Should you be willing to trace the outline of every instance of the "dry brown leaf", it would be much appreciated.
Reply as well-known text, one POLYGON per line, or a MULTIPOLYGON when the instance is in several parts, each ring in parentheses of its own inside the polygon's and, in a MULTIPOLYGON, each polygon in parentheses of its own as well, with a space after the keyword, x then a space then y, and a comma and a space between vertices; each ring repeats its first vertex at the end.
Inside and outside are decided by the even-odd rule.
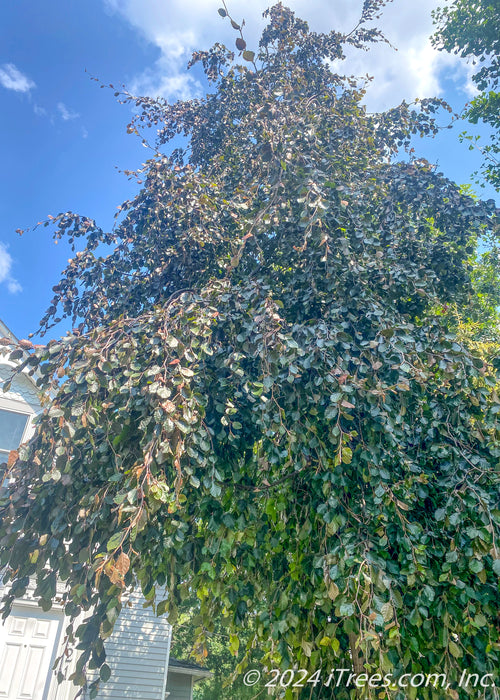
POLYGON ((19 457, 19 452, 16 450, 11 450, 8 456, 7 466, 9 467, 9 468, 13 466, 19 457))
POLYGON ((124 577, 128 571, 130 567, 130 558, 125 552, 121 552, 119 556, 116 561, 115 567, 120 573, 124 577))

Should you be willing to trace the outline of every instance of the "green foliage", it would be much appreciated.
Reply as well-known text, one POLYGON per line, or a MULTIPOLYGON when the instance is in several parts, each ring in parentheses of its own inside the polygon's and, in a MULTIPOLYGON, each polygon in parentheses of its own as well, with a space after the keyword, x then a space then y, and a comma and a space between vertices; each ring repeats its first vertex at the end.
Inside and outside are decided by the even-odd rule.
MULTIPOLYGON (((432 13, 438 29, 433 37, 434 44, 440 49, 455 53, 481 66, 471 78, 481 92, 472 102, 466 112, 466 116, 474 125, 480 120, 492 127, 493 133, 490 143, 482 148, 485 158, 483 170, 485 178, 498 190, 500 190, 500 94, 498 90, 500 75, 500 4, 491 0, 452 0, 449 6, 438 9, 432 13)), ((470 147, 474 148, 475 138, 464 136, 472 142, 470 147)))
MULTIPOLYGON (((180 616, 174 630, 171 653, 175 658, 186 659, 193 655, 195 660, 212 673, 212 677, 196 684, 193 690, 195 700, 251 700, 255 697, 256 689, 245 686, 241 676, 234 678, 234 671, 238 663, 241 662, 248 642, 254 633, 251 622, 244 628, 240 628, 237 635, 233 634, 218 620, 200 620, 197 599, 189 601, 190 607, 188 611, 180 616)), ((258 652, 253 655, 252 663, 253 667, 261 665, 258 652)))
MULTIPOLYGON (((482 235, 475 241, 474 250, 468 261, 472 290, 465 302, 460 305, 456 302, 434 310, 442 316, 443 321, 455 332, 459 341, 464 343, 490 365, 500 355, 500 253, 496 235, 482 235)), ((471 185, 462 186, 461 190, 475 198, 471 185)))
MULTIPOLYGON (((326 60, 342 59, 345 45, 363 46, 382 37, 364 25, 380 3, 367 3, 360 25, 349 35, 314 33, 281 4, 272 8, 255 57, 258 69, 233 64, 233 54, 220 45, 194 56, 203 66, 215 90, 203 99, 174 103, 122 95, 139 107, 131 132, 153 124, 158 131, 154 154, 142 170, 142 188, 133 201, 125 202, 114 231, 102 232, 91 219, 68 213, 55 217, 56 237, 83 238, 87 246, 70 261, 43 322, 46 327, 67 315, 79 324, 74 333, 17 357, 51 399, 38 421, 36 434, 10 468, 11 483, 3 499, 0 552, 12 588, 4 603, 5 613, 34 576, 41 605, 48 610, 54 597, 56 576, 67 583, 66 612, 72 619, 86 612, 86 622, 68 633, 81 652, 74 680, 83 684, 85 668, 100 668, 105 658, 103 646, 120 611, 122 589, 138 582, 148 602, 173 621, 190 609, 194 591, 205 628, 218 619, 230 636, 253 630, 237 652, 259 650, 267 667, 317 669, 364 667, 369 673, 446 672, 452 687, 464 668, 482 674, 499 668, 498 591, 498 402, 483 360, 468 351, 435 310, 456 303, 463 308, 473 291, 469 262, 478 235, 496 235, 499 217, 492 202, 477 202, 422 161, 396 161, 397 152, 416 134, 434 134, 437 99, 377 114, 366 114, 356 81, 332 73, 326 60), (161 148, 180 133, 188 144, 166 157, 161 148)), ((387 690, 385 698, 416 698, 418 690, 387 690)), ((442 698, 441 690, 419 688, 420 700, 442 698)), ((338 700, 353 697, 350 690, 338 687, 338 700)), ((452 698, 468 696, 465 688, 449 691, 452 698)))

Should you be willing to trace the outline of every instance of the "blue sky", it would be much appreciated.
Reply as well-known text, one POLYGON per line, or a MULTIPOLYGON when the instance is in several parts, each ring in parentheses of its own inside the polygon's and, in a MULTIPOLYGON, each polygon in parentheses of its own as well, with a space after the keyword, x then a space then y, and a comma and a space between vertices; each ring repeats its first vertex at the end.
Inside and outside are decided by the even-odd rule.
MULTIPOLYGON (((218 0, 48 0, 41 2, 18 0, 0 5, 0 150, 2 157, 0 181, 0 317, 20 338, 35 330, 51 298, 51 290, 71 254, 65 243, 54 245, 49 228, 40 227, 20 237, 14 230, 32 226, 49 215, 72 210, 95 218, 102 227, 111 227, 117 206, 138 190, 119 170, 137 168, 148 156, 138 139, 125 133, 131 111, 114 100, 112 91, 100 88, 89 76, 97 76, 103 83, 124 84, 136 94, 161 94, 172 100, 203 94, 204 88, 196 74, 188 73, 184 67, 193 49, 207 48, 218 39, 231 45, 235 35, 217 13, 218 0)), ((401 100, 438 94, 448 100, 458 110, 470 96, 470 67, 454 57, 435 52, 427 41, 432 29, 430 13, 439 0, 394 0, 379 23, 398 51, 385 45, 347 57, 349 73, 375 75, 367 96, 368 107, 376 110, 393 106, 401 100)), ((458 143, 458 129, 443 132, 436 140, 416 143, 418 153, 437 163, 446 175, 461 183, 470 181, 470 173, 479 166, 479 156, 458 143)), ((291 0, 288 4, 316 30, 352 29, 362 0, 291 0)), ((247 20, 247 42, 255 43, 263 25, 260 15, 268 4, 263 0, 229 0, 228 6, 236 18, 247 20)), ((52 335, 66 332, 66 326, 52 335)))

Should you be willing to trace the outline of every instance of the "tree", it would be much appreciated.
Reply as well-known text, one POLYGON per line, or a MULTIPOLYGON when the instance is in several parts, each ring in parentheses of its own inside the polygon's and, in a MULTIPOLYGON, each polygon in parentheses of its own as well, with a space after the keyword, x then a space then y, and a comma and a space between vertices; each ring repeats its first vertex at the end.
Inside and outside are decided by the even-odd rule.
MULTIPOLYGON (((476 350, 480 351, 481 356, 489 362, 500 354, 500 252, 496 235, 479 237, 475 243, 473 252, 468 261, 472 285, 471 293, 462 305, 454 303, 439 310, 449 327, 456 333, 458 338, 471 345, 476 350)), ((471 187, 467 185, 461 188, 475 198, 471 187)))
MULTIPOLYGON (((238 35, 243 67, 223 45, 194 55, 214 87, 207 97, 171 105, 161 99, 120 97, 139 109, 129 131, 152 125, 158 129, 154 153, 143 169, 141 192, 124 204, 114 231, 104 232, 89 218, 66 212, 55 217, 56 236, 86 240, 54 289, 54 300, 42 323, 46 329, 61 316, 73 317, 76 331, 22 357, 23 348, 13 351, 51 399, 39 420, 35 437, 19 451, 2 511, 1 560, 12 586, 4 604, 5 614, 33 575, 42 607, 50 608, 57 577, 67 582, 66 611, 71 617, 87 611, 86 622, 70 634, 82 652, 74 680, 83 684, 85 668, 100 668, 105 659, 104 644, 121 606, 121 591, 138 582, 150 604, 174 622, 197 593, 203 623, 196 644, 201 646, 218 619, 236 637, 250 618, 255 630, 247 648, 259 647, 267 667, 319 670, 325 683, 331 668, 353 667, 357 674, 447 673, 452 698, 467 697, 469 690, 457 685, 463 669, 483 675, 499 667, 498 403, 486 364, 459 342, 435 309, 467 300, 473 286, 468 262, 477 236, 499 230, 495 203, 474 200, 422 160, 408 160, 403 151, 414 134, 435 134, 434 112, 444 104, 434 99, 369 115, 362 104, 363 90, 354 79, 331 73, 329 61, 342 59, 345 44, 361 48, 382 36, 368 25, 382 2, 366 2, 359 26, 349 34, 315 34, 285 6, 272 7, 256 53, 238 35), (186 143, 165 156, 165 146, 180 133, 186 143)), ((442 698, 441 687, 357 687, 343 678, 335 697, 442 698)), ((306 686, 306 697, 332 697, 316 675, 306 686)))
MULTIPOLYGON (((254 700, 256 692, 255 688, 245 686, 242 675, 234 679, 234 670, 237 664, 242 661, 244 655, 247 642, 253 637, 254 631, 251 624, 244 629, 239 629, 237 635, 231 634, 223 625, 219 619, 214 620, 203 648, 193 648, 193 640, 196 639, 204 625, 200 617, 198 607, 198 601, 194 598, 190 603, 190 609, 179 616, 173 635, 171 653, 175 658, 186 659, 193 655, 195 660, 204 665, 206 669, 212 672, 212 677, 195 686, 193 696, 195 700, 232 700, 236 698, 240 700, 254 700)), ((252 666, 261 666, 260 656, 257 649, 251 661, 252 666)))
POLYGON ((490 143, 482 149, 485 156, 484 173, 485 177, 496 189, 500 191, 500 93, 498 89, 500 76, 500 5, 492 0, 453 0, 449 6, 437 9, 433 14, 437 30, 433 38, 434 45, 440 49, 455 53, 476 63, 481 66, 471 78, 481 92, 472 101, 465 114, 469 121, 476 124, 481 120, 491 127, 493 132, 490 143))

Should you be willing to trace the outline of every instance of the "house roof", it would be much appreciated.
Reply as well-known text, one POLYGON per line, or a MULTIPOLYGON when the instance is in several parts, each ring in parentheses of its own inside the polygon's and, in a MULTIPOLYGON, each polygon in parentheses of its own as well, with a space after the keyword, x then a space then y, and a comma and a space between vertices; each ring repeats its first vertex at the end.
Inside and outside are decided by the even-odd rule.
POLYGON ((19 341, 18 340, 18 339, 14 334, 2 320, 0 318, 0 332, 1 336, 6 337, 7 337, 15 342, 19 341))
POLYGON ((188 661, 180 660, 170 656, 169 660, 169 664, 173 667, 183 667, 183 668, 203 671, 207 671, 203 667, 195 663, 188 661))
POLYGON ((170 656, 169 659, 169 670, 194 676, 196 680, 209 677, 213 674, 205 668, 191 661, 180 660, 170 656))
MULTIPOLYGON (((13 369, 17 367, 17 363, 9 361, 8 357, 14 348, 12 346, 0 344, 0 364, 7 366, 13 369)), ((20 341, 17 337, 4 322, 0 318, 0 339, 6 339, 12 341, 15 345, 20 341)), ((26 368, 22 373, 24 377, 30 381, 37 393, 40 392, 36 383, 36 378, 38 376, 38 371, 33 375, 29 374, 26 368)), ((24 357, 28 357, 26 351, 24 351, 24 357)))

